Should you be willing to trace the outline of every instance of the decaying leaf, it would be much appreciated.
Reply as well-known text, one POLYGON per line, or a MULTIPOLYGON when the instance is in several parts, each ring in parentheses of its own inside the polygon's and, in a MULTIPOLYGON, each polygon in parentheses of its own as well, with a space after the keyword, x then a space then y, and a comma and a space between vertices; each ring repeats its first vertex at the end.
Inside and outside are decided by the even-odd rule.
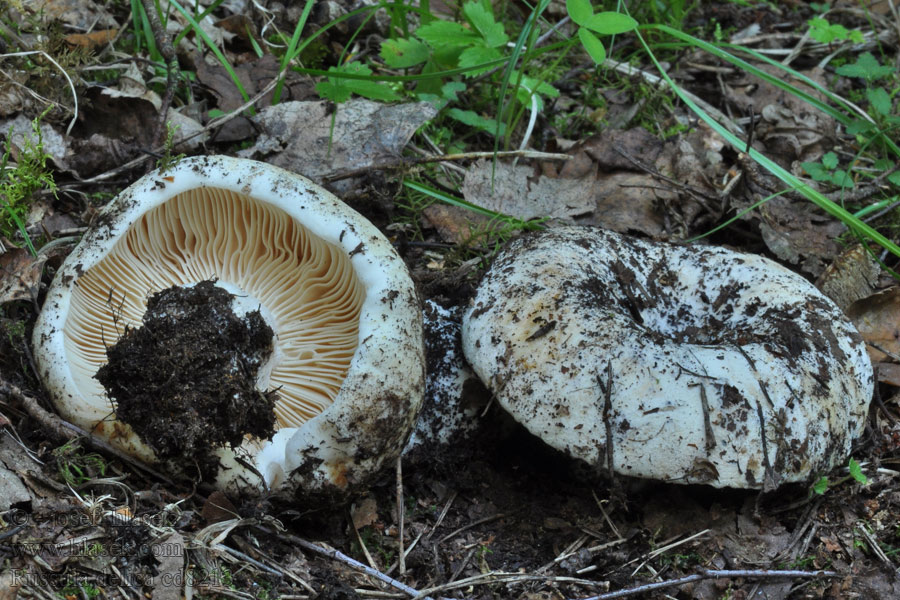
POLYGON ((33 258, 26 249, 12 248, 0 255, 0 305, 17 300, 32 300, 37 297, 40 281, 42 267, 47 257, 33 258))
POLYGON ((837 304, 841 309, 846 311, 849 306, 855 302, 871 295, 875 292, 875 284, 881 271, 880 266, 862 244, 857 244, 846 249, 829 265, 816 282, 816 286, 837 304))
POLYGON ((425 217, 437 231, 441 239, 445 242, 455 244, 463 244, 470 240, 474 232, 488 228, 491 220, 487 217, 464 208, 437 203, 429 206, 422 212, 425 217))
POLYGON ((595 184, 593 191, 596 202, 595 210, 592 220, 594 224, 621 233, 639 233, 649 236, 657 236, 665 232, 665 224, 661 208, 664 201, 671 201, 677 199, 677 194, 661 188, 660 182, 648 174, 620 172, 601 176, 595 184))
MULTIPOLYGON (((376 168, 380 164, 397 159, 414 132, 437 112, 433 105, 427 102, 387 105, 363 99, 353 99, 337 107, 325 101, 286 102, 264 109, 253 119, 261 133, 256 144, 238 155, 263 159, 272 164, 283 167, 320 182, 328 175, 354 169, 376 168)), ((330 187, 343 194, 355 186, 349 178, 335 181, 330 187)))
POLYGON ((184 581, 183 575, 185 555, 184 548, 184 537, 178 533, 173 533, 154 542, 154 556, 158 562, 157 573, 149 583, 153 600, 180 600, 182 596, 183 586, 173 583, 184 581))
POLYGON ((810 202, 779 196, 768 201, 759 208, 760 231, 767 246, 779 258, 793 264, 799 264, 803 270, 815 276, 822 274, 825 268, 840 252, 841 248, 835 240, 844 230, 844 226, 839 222, 821 213, 817 207, 810 202))
POLYGON ((873 346, 880 348, 895 355, 900 354, 900 287, 893 287, 885 291, 855 302, 846 310, 847 316, 851 319, 864 340, 869 343, 869 355, 873 363, 881 362, 887 359, 886 354, 873 346))
POLYGON ((71 47, 80 47, 88 49, 93 49, 100 48, 114 40, 118 33, 118 29, 105 29, 83 34, 78 33, 67 35, 63 40, 71 47))
POLYGON ((575 179, 553 178, 536 174, 533 167, 498 162, 494 165, 491 160, 479 160, 467 170, 462 188, 465 199, 469 202, 493 211, 525 220, 548 217, 565 220, 591 212, 594 208, 594 181, 591 177, 575 179))
POLYGON ((351 516, 354 528, 359 529, 373 524, 378 521, 377 506, 377 501, 370 496, 363 499, 351 507, 351 516))

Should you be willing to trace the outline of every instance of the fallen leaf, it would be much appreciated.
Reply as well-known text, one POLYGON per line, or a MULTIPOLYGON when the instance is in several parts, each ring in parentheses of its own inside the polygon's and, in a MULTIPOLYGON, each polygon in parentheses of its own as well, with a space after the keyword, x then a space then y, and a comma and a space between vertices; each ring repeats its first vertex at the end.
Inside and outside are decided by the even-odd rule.
POLYGON ((24 300, 30 301, 36 299, 39 288, 42 267, 47 257, 33 258, 26 249, 12 248, 0 255, 0 305, 13 301, 24 300))
POLYGON ((87 34, 69 34, 62 39, 71 47, 80 47, 91 50, 105 45, 114 40, 118 33, 119 29, 107 29, 95 31, 87 34))
MULTIPOLYGON (((846 314, 850 318, 865 341, 870 344, 874 344, 895 355, 900 354, 900 287, 893 287, 887 290, 855 302, 847 309, 846 314)), ((869 345, 868 349, 870 357, 873 363, 885 361, 887 357, 885 353, 869 345)))
POLYGON ((8 571, 0 575, 0 600, 16 600, 18 592, 21 587, 21 581, 24 577, 18 576, 10 571, 8 571))
POLYGON ((881 270, 880 266, 863 244, 857 244, 844 250, 824 271, 815 284, 824 294, 830 298, 844 311, 853 303, 869 296, 875 292, 875 285, 881 270))
POLYGON ((465 175, 462 191, 467 201, 489 210, 524 220, 547 217, 565 220, 592 212, 594 208, 593 177, 573 179, 555 178, 535 174, 534 167, 497 162, 494 166, 490 160, 479 160, 469 167, 465 175))
MULTIPOLYGON (((427 102, 387 105, 363 99, 353 99, 336 107, 331 103, 323 101, 286 102, 263 109, 253 120, 261 132, 254 146, 238 153, 245 157, 261 157, 270 163, 304 175, 320 183, 325 176, 353 169, 377 168, 379 164, 397 161, 414 132, 437 112, 433 105, 427 102), (332 115, 335 110, 333 131, 331 127, 332 115)), ((352 179, 341 179, 328 186, 342 194, 356 186, 352 179)))
POLYGON ((884 383, 896 387, 900 387, 900 364, 884 362, 877 363, 873 363, 877 376, 877 381, 880 383, 884 383))
POLYGON ((42 0, 34 5, 38 5, 44 19, 49 21, 58 20, 71 26, 75 29, 85 31, 98 26, 103 27, 113 27, 117 25, 113 16, 94 0, 42 0))
POLYGON ((178 583, 184 581, 183 573, 184 567, 184 538, 178 533, 173 533, 154 542, 152 546, 153 557, 158 561, 157 573, 149 582, 153 600, 178 600, 182 598, 183 586, 178 583))
POLYGON ((473 232, 486 230, 491 222, 488 217, 460 207, 437 203, 431 205, 424 209, 423 214, 436 230, 441 239, 445 242, 453 244, 463 244, 471 239, 473 232))
POLYGON ((375 499, 371 497, 367 497, 351 507, 351 518, 355 529, 361 529, 369 525, 376 523, 378 519, 377 510, 377 503, 375 499))
POLYGON ((236 518, 238 515, 237 510, 233 504, 223 492, 217 490, 211 493, 204 504, 201 511, 201 516, 210 524, 236 518))
POLYGON ((772 199, 759 207, 760 229, 763 239, 770 250, 782 260, 799 265, 805 271, 815 276, 822 274, 826 266, 840 253, 841 248, 835 240, 844 230, 844 226, 839 222, 823 214, 811 203, 781 196, 772 199))
POLYGON ((648 236, 658 236, 666 231, 662 208, 664 202, 677 200, 678 194, 661 188, 659 181, 648 174, 620 172, 601 176, 595 184, 593 191, 596 205, 592 220, 593 224, 621 233, 641 233, 648 236))

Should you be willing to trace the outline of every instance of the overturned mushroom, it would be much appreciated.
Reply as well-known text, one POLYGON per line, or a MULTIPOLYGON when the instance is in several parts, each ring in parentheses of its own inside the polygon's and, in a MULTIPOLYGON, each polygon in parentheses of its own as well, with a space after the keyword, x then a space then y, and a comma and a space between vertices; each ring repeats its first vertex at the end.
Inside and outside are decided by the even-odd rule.
MULTIPOLYGON (((413 425, 422 396, 424 372, 421 315, 413 285, 403 262, 374 226, 329 193, 296 174, 262 163, 225 157, 200 157, 180 161, 175 167, 147 175, 116 197, 56 274, 34 331, 35 359, 60 415, 146 461, 159 460, 160 440, 140 438, 136 428, 116 418, 110 398, 96 374, 107 362, 107 352, 124 333, 143 326, 155 327, 179 315, 195 314, 191 305, 213 303, 209 290, 161 299, 154 295, 164 290, 215 285, 233 299, 234 313, 218 308, 204 314, 225 329, 233 325, 238 345, 226 354, 226 377, 253 376, 261 401, 252 414, 265 422, 266 398, 272 399, 274 434, 269 440, 264 422, 251 424, 237 433, 238 445, 222 444, 207 449, 215 458, 213 473, 218 487, 231 490, 296 489, 309 493, 342 491, 364 481, 400 452, 413 425), (155 309, 151 326, 145 313, 152 295, 155 309), (242 341, 263 338, 251 351, 242 341), (239 316, 243 314, 249 331, 240 333, 239 316), (262 324, 274 331, 266 336, 262 324)), ((158 359, 177 377, 202 372, 193 349, 164 350, 158 359)), ((127 394, 131 382, 117 371, 100 379, 125 380, 115 393, 127 394)), ((176 422, 189 418, 189 408, 161 417, 176 422)), ((158 377, 143 387, 172 388, 158 377)), ((200 462, 198 456, 184 456, 180 463, 200 462)), ((244 392, 234 392, 234 402, 243 403, 244 392)))
POLYGON ((713 486, 769 489, 781 483, 807 480, 845 460, 852 440, 862 432, 873 389, 873 373, 861 338, 837 307, 803 278, 764 258, 712 247, 676 246, 639 240, 594 228, 566 227, 520 238, 503 250, 484 277, 463 323, 463 346, 466 357, 503 406, 532 433, 554 447, 609 472, 681 483, 705 483, 713 486))

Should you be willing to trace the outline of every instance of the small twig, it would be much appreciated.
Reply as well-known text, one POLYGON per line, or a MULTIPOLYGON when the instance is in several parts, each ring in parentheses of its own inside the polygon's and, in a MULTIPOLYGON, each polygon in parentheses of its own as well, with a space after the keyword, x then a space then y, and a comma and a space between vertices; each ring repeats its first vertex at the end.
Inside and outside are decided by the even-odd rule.
POLYGON ((610 600, 627 597, 667 588, 680 586, 684 584, 707 579, 732 578, 759 578, 768 579, 838 577, 838 573, 830 571, 770 570, 716 570, 704 569, 698 573, 672 580, 641 585, 626 589, 581 599, 582 600, 610 600))
POLYGON ((56 439, 63 442, 68 441, 78 436, 61 418, 41 407, 36 398, 24 392, 13 384, 0 380, 0 392, 20 402, 25 411, 56 439))
POLYGON ((425 537, 425 542, 429 541, 434 533, 443 521, 454 501, 458 495, 458 493, 455 489, 448 498, 435 523, 425 537))
POLYGON ((376 570, 376 564, 367 547, 360 533, 358 528, 353 520, 352 515, 350 515, 350 522, 352 526, 356 536, 358 542, 368 563, 371 568, 376 570))
POLYGON ((475 521, 469 524, 459 528, 448 534, 439 540, 439 543, 443 543, 448 540, 465 531, 474 527, 488 522, 506 517, 506 513, 499 513, 475 521))
POLYGON ((402 455, 396 461, 396 497, 399 527, 399 532, 398 536, 399 544, 399 572, 401 576, 405 575, 406 569, 404 546, 404 524, 405 520, 402 466, 402 455))
POLYGON ((372 568, 334 549, 330 549, 319 546, 297 536, 281 532, 275 532, 265 527, 256 525, 255 528, 274 537, 284 539, 305 549, 341 562, 353 568, 363 572, 415 598, 422 598, 422 600, 431 600, 430 598, 421 596, 419 591, 372 568))
POLYGON ((179 65, 176 53, 169 37, 162 25, 155 5, 154 0, 142 0, 145 12, 159 50, 166 64, 167 76, 165 93, 162 100, 157 121, 151 141, 152 146, 158 146, 162 139, 162 133, 165 128, 168 111, 174 96, 179 65))

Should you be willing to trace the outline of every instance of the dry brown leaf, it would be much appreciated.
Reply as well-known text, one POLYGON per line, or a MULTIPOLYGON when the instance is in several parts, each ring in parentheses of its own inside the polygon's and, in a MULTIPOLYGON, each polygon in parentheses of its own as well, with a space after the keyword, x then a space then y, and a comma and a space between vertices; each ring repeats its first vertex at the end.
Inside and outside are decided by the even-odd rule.
POLYGON ((8 571, 0 575, 0 600, 16 600, 18 592, 21 587, 21 577, 9 571, 8 571))
POLYGON ((201 516, 210 524, 236 518, 239 514, 233 504, 223 492, 216 490, 209 495, 201 510, 201 516))
POLYGON ((362 500, 351 507, 351 516, 354 528, 361 529, 378 521, 377 506, 376 500, 372 497, 367 497, 362 500))
POLYGON ((887 384, 896 387, 900 387, 900 364, 883 362, 879 363, 873 363, 876 370, 878 382, 887 384))
POLYGON ((835 240, 844 230, 844 226, 839 222, 818 212, 817 207, 810 202, 791 199, 781 196, 770 200, 759 208, 760 229, 763 239, 770 250, 781 259, 794 264, 799 264, 803 270, 815 276, 822 274, 826 267, 840 252, 841 248, 835 240))
POLYGON ((462 244, 471 239, 473 231, 486 228, 490 221, 487 217, 460 207, 437 203, 429 206, 422 212, 425 217, 437 231, 441 239, 445 242, 453 244, 462 244))
MULTIPOLYGON (((272 164, 286 168, 320 183, 326 175, 354 169, 376 168, 379 164, 396 161, 414 132, 437 112, 433 105, 425 102, 389 105, 362 99, 353 99, 336 107, 326 101, 286 102, 263 109, 253 120, 261 132, 253 148, 239 152, 240 156, 261 158, 272 164), (331 128, 332 113, 336 110, 333 132, 331 128)), ((355 187, 353 179, 341 179, 328 186, 344 194, 355 187)))
POLYGON ((153 543, 153 556, 158 561, 157 574, 150 580, 149 585, 152 591, 152 600, 181 600, 184 587, 176 582, 184 582, 184 563, 185 557, 183 536, 178 533, 173 533, 153 543))
POLYGON ((660 182, 647 174, 620 172, 600 177, 594 187, 594 196, 597 201, 592 223, 620 233, 640 233, 650 236, 658 236, 665 231, 663 213, 659 210, 663 201, 671 201, 677 199, 677 194, 660 188, 660 182))
POLYGON ((479 160, 467 169, 462 189, 466 200, 483 208, 524 220, 546 217, 570 221, 574 216, 590 213, 594 208, 594 181, 592 177, 574 179, 552 178, 535 174, 534 167, 497 162, 494 166, 490 160, 479 160))
POLYGON ((875 285, 881 270, 879 264, 862 244, 857 244, 846 249, 829 265, 816 282, 816 286, 837 304, 844 312, 852 303, 872 295, 875 291, 875 285))
POLYGON ((46 259, 45 257, 37 258, 32 257, 28 251, 18 248, 12 248, 0 255, 0 305, 17 300, 32 300, 36 298, 39 289, 42 266, 46 259))
POLYGON ((107 29, 95 31, 87 34, 69 34, 62 39, 71 47, 80 47, 91 50, 105 45, 112 41, 118 34, 119 29, 107 29))
MULTIPOLYGON (((885 291, 855 302, 845 311, 865 341, 870 344, 874 344, 896 355, 900 353, 900 287, 894 287, 885 291)), ((868 351, 873 363, 885 361, 887 355, 869 345, 868 351)))

